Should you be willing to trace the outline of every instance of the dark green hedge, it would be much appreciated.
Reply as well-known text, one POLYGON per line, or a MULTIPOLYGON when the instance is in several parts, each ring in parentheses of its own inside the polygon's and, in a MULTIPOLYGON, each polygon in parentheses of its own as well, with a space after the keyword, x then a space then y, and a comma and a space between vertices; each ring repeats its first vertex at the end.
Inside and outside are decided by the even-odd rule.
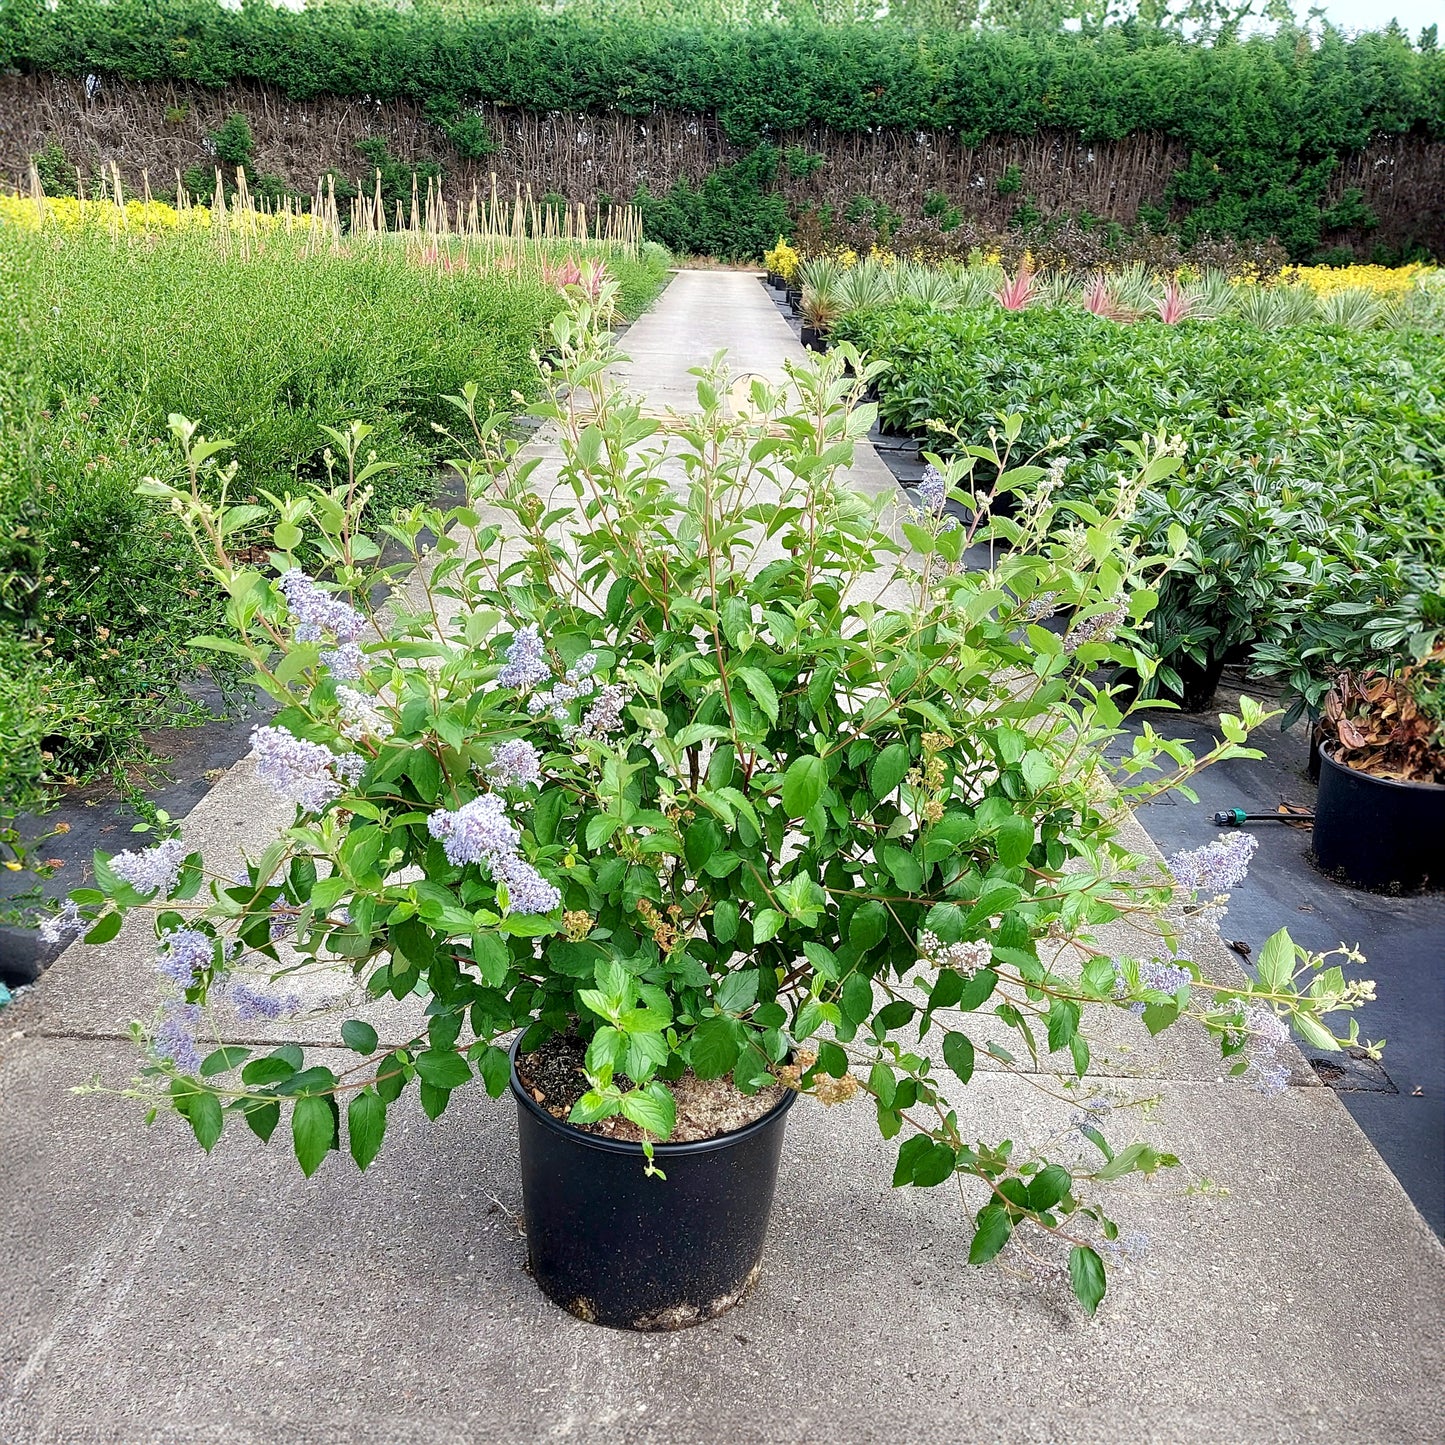
POLYGON ((1186 142, 1194 157, 1173 183, 1171 197, 1192 209, 1191 228, 1251 237, 1275 234, 1298 255, 1318 241, 1323 192, 1340 156, 1382 132, 1445 136, 1445 60, 1440 52, 1415 50, 1399 35, 1327 36, 1315 45, 1295 32, 1208 47, 1124 25, 1099 34, 912 32, 896 26, 782 27, 590 18, 525 9, 470 15, 422 2, 406 10, 335 3, 296 14, 253 0, 236 13, 210 0, 61 0, 53 12, 40 0, 0 0, 0 66, 68 75, 113 74, 135 81, 263 82, 299 99, 327 93, 430 101, 480 99, 535 110, 575 109, 643 115, 660 108, 716 114, 730 139, 747 146, 790 128, 819 123, 844 133, 876 126, 948 128, 972 144, 991 134, 1024 135, 1057 126, 1100 140, 1153 130, 1186 142))

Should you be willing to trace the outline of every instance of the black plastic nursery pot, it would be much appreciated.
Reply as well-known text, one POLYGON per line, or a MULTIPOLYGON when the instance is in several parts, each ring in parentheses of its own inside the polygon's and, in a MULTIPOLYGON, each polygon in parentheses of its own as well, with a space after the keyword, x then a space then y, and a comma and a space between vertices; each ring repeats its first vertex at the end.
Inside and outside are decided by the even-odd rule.
POLYGON ((1332 877, 1371 891, 1406 892, 1445 885, 1445 785, 1422 782, 1403 782, 1376 777, 1340 762, 1328 743, 1320 748, 1320 774, 1312 843, 1318 867, 1332 877))
POLYGON ((801 288, 788 287, 785 292, 785 298, 787 303, 795 312, 799 310, 801 306, 802 296, 801 288))
POLYGON ((815 352, 824 353, 828 348, 824 332, 817 328, 804 323, 801 328, 800 340, 804 347, 815 352))
POLYGON ((790 1090, 765 1116, 742 1129, 704 1141, 654 1146, 655 1162, 666 1178, 647 1176, 641 1145, 590 1134, 553 1117, 530 1096, 515 1070, 519 1038, 512 1050, 511 1088, 518 1105, 520 1160, 529 1269, 544 1295, 577 1317, 603 1325, 645 1331, 674 1330, 724 1314, 745 1295, 759 1275, 788 1111, 797 1096, 790 1090))
POLYGON ((1179 702, 1181 712, 1200 713, 1209 707, 1218 688, 1226 662, 1226 655, 1212 656, 1203 666, 1185 658, 1174 665, 1180 677, 1182 686, 1179 702))

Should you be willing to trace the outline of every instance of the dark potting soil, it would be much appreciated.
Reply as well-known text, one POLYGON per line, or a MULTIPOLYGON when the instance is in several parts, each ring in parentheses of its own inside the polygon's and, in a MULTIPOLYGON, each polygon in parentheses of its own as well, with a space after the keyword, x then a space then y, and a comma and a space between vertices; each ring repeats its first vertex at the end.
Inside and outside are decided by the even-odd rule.
MULTIPOLYGON (((669 1085, 676 1100, 676 1124, 667 1143, 685 1143, 711 1139, 743 1128, 766 1115, 781 1099, 786 1090, 781 1084, 744 1096, 727 1078, 703 1081, 689 1071, 669 1085)), ((518 1055, 517 1074, 535 1101, 555 1117, 564 1120, 588 1087, 583 1068, 585 1044, 574 1035, 554 1035, 535 1051, 518 1055)), ((627 1142, 642 1142, 644 1135, 637 1125, 619 1115, 588 1125, 574 1125, 586 1132, 627 1142)), ((622 1089, 630 1088, 630 1081, 620 1076, 615 1080, 622 1089)))

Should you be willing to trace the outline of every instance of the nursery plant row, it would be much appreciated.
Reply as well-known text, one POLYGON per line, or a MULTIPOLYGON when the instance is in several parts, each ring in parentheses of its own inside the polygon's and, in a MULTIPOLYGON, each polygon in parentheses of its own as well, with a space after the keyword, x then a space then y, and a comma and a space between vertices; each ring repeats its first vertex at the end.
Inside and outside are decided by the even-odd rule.
MULTIPOLYGON (((245 480, 229 497, 243 506, 327 478, 332 428, 358 418, 371 429, 366 446, 387 464, 373 479, 372 517, 431 496, 447 444, 433 426, 444 419, 442 398, 470 382, 505 410, 536 391, 533 351, 562 302, 556 279, 591 257, 619 281, 619 306, 633 315, 658 291, 665 276, 665 252, 542 241, 488 264, 483 250, 464 268, 452 245, 338 243, 318 246, 278 228, 241 246, 203 229, 148 224, 169 209, 155 204, 141 220, 70 227, 0 223, 0 327, 13 342, 0 352, 0 716, 0 812, 37 803, 54 782, 128 757, 141 729, 196 713, 186 682, 198 666, 188 638, 215 630, 224 599, 197 565, 181 529, 137 488, 142 478, 176 473, 166 422, 172 412, 197 417, 206 435, 228 439, 245 480)), ((225 658, 215 658, 211 670, 224 683, 225 658)))

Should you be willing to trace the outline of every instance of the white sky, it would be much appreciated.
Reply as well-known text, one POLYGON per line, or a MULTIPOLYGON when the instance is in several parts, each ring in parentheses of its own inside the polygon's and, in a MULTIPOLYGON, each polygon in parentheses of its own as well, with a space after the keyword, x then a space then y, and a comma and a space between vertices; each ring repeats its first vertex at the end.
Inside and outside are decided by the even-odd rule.
MULTIPOLYGON (((1342 30, 1383 29, 1393 17, 1413 38, 1417 38, 1420 30, 1432 24, 1440 26, 1441 40, 1445 44, 1445 0, 1326 0, 1322 6, 1331 22, 1342 30)), ((1305 14, 1309 7, 1309 0, 1298 0, 1295 13, 1305 14)))

